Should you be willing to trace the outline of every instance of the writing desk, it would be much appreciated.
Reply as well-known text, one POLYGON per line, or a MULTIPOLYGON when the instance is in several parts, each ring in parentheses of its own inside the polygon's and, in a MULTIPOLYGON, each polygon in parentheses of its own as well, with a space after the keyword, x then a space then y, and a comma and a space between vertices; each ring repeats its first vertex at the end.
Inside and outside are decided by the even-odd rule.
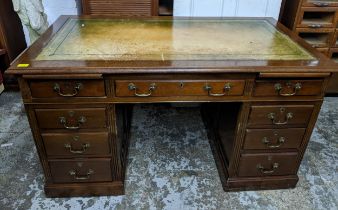
POLYGON ((336 65, 314 50, 284 27, 270 19, 191 19, 145 18, 127 19, 115 18, 62 16, 48 29, 46 33, 14 62, 8 73, 17 75, 25 106, 37 149, 45 175, 45 191, 48 197, 123 194, 132 103, 199 102, 224 190, 228 191, 291 188, 298 182, 297 172, 320 110, 325 89, 332 72, 338 71, 336 65))

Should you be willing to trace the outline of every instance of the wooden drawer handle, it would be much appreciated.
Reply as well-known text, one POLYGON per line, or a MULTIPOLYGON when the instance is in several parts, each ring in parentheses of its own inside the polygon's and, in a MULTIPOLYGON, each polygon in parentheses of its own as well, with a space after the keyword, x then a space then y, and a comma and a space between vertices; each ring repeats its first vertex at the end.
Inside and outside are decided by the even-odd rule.
POLYGON ((210 96, 217 97, 224 96, 228 94, 232 87, 230 83, 226 83, 224 86, 223 91, 223 93, 212 93, 212 89, 213 89, 210 85, 206 84, 204 87, 205 90, 208 91, 208 95, 210 96))
MULTIPOLYGON (((276 113, 270 113, 268 114, 268 118, 271 120, 274 125, 284 125, 288 124, 289 120, 291 120, 292 119, 294 114, 292 112, 288 112, 285 117, 284 121, 277 120, 276 117, 276 113)), ((285 108, 280 108, 280 112, 282 115, 285 111, 285 108)))
POLYGON ((277 163, 273 163, 272 167, 270 168, 272 169, 266 169, 260 164, 257 165, 257 169, 263 174, 271 174, 275 172, 275 170, 279 168, 279 164, 277 163))
POLYGON ((61 89, 59 84, 57 83, 55 83, 53 89, 56 93, 57 91, 57 94, 63 97, 73 97, 77 95, 82 87, 83 87, 82 83, 76 83, 76 84, 73 88, 73 92, 71 93, 63 93, 61 89))
POLYGON ((277 144, 273 145, 274 144, 271 144, 270 140, 266 137, 265 136, 262 140, 262 143, 266 145, 268 148, 273 148, 271 149, 276 148, 278 148, 284 144, 285 142, 285 138, 283 137, 279 137, 277 141, 277 144))
POLYGON ((276 83, 274 86, 276 91, 278 94, 278 95, 286 97, 291 96, 292 96, 296 95, 299 90, 301 90, 302 86, 302 84, 301 83, 297 83, 293 85, 294 84, 289 83, 285 84, 289 87, 293 86, 293 92, 291 93, 283 93, 283 85, 282 87, 281 83, 276 83))
POLYGON ((71 170, 69 171, 69 175, 74 176, 72 177, 76 180, 88 180, 90 177, 94 172, 92 169, 89 169, 87 173, 85 174, 87 175, 78 175, 76 171, 77 170, 71 170))
POLYGON ((148 93, 138 93, 137 90, 138 92, 138 87, 133 83, 129 83, 128 88, 129 90, 134 91, 134 95, 138 97, 147 97, 151 96, 153 92, 156 88, 156 84, 155 83, 151 83, 148 90, 148 93))
POLYGON ((318 7, 326 7, 330 5, 329 3, 321 2, 315 2, 312 4, 318 7))
POLYGON ((61 123, 64 127, 65 128, 71 130, 75 130, 80 129, 81 125, 87 121, 85 117, 84 116, 80 116, 77 121, 77 125, 75 126, 69 126, 68 124, 68 120, 64 117, 59 117, 60 124, 61 123))
POLYGON ((320 24, 309 24, 308 27, 313 28, 321 28, 324 26, 320 24))
POLYGON ((63 146, 67 149, 69 149, 69 153, 70 152, 74 154, 82 154, 91 146, 89 145, 91 144, 87 143, 82 144, 82 149, 80 150, 76 150, 72 149, 72 145, 69 143, 67 144, 66 144, 63 146))

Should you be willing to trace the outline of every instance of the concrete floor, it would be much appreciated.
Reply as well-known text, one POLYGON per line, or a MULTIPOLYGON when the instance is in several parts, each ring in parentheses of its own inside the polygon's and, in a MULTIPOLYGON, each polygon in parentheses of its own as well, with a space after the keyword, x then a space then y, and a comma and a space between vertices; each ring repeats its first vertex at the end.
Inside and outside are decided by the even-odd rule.
POLYGON ((139 105, 135 107, 132 125, 132 134, 126 184, 126 196, 108 196, 80 198, 45 198, 43 191, 43 177, 42 172, 25 113, 19 93, 13 92, 5 92, 0 97, 0 209, 127 209, 167 209, 171 210, 208 209, 328 209, 338 210, 338 98, 326 98, 315 129, 310 142, 299 172, 300 181, 295 189, 285 190, 239 192, 226 193, 222 189, 221 184, 208 142, 207 137, 198 109, 184 109, 166 108, 162 106, 145 106, 139 105))

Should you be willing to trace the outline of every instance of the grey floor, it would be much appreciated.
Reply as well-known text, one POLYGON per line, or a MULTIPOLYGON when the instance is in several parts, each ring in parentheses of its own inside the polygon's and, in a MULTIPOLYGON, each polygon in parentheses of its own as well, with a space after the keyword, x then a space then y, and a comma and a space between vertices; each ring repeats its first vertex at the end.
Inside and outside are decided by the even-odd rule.
POLYGON ((43 176, 21 99, 19 94, 15 92, 5 92, 0 97, 0 209, 130 209, 167 209, 171 210, 210 209, 338 209, 338 107, 338 98, 326 98, 315 129, 310 142, 299 172, 300 181, 295 189, 285 190, 237 192, 228 193, 223 191, 204 128, 198 109, 178 109, 160 106, 145 106, 139 105, 135 107, 132 125, 132 134, 126 184, 126 196, 109 196, 81 198, 45 198, 43 191, 43 176))

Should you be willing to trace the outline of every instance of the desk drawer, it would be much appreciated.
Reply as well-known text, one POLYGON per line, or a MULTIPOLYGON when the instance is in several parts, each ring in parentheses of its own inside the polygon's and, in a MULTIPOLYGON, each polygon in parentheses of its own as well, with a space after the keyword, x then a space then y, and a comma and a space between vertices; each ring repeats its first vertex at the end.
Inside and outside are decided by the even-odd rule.
POLYGON ((248 127, 284 127, 293 126, 302 127, 306 127, 313 111, 314 107, 313 105, 266 105, 260 106, 253 105, 251 109, 248 122, 248 127))
POLYGON ((71 159, 69 160, 53 160, 49 162, 52 178, 55 183, 66 183, 87 182, 99 182, 112 181, 112 173, 110 165, 111 163, 111 159, 71 159))
POLYGON ((118 80, 115 82, 116 88, 116 97, 145 97, 149 96, 158 97, 183 96, 208 96, 214 97, 225 96, 239 96, 243 95, 245 84, 245 80, 223 80, 201 81, 189 81, 185 80, 179 81, 160 81, 156 80, 152 81, 142 81, 132 80, 128 81, 124 80, 118 80))
POLYGON ((299 148, 306 130, 303 128, 289 128, 287 129, 247 129, 243 149, 249 149, 247 150, 256 149, 267 149, 271 150, 282 149, 290 148, 295 149, 299 148))
POLYGON ((297 24, 297 27, 308 28, 316 29, 325 28, 330 28, 335 27, 335 22, 336 8, 332 7, 332 8, 327 7, 329 8, 302 8, 300 12, 300 17, 297 24))
POLYGON ((326 0, 303 0, 303 1, 302 5, 308 7, 315 7, 319 8, 326 7, 337 7, 338 5, 338 1, 326 0))
POLYGON ((279 175, 289 175, 296 174, 297 166, 297 159, 298 153, 286 153, 274 154, 267 153, 263 154, 243 154, 240 160, 239 168, 238 172, 238 176, 245 177, 270 176, 279 175))
POLYGON ((334 29, 329 28, 321 29, 311 29, 301 28, 297 28, 296 30, 297 34, 313 47, 318 48, 325 48, 330 47, 334 36, 334 29))
POLYGON ((34 80, 29 82, 31 93, 33 98, 65 98, 88 97, 102 97, 106 96, 105 89, 104 80, 59 80, 39 81, 34 80))
POLYGON ((66 133, 46 133, 42 134, 43 142, 48 156, 71 156, 94 155, 106 155, 110 154, 110 148, 108 140, 108 132, 93 132, 91 133, 78 133, 74 134, 66 133))
POLYGON ((77 108, 75 109, 36 109, 35 111, 38 123, 40 128, 45 129, 59 129, 76 130, 84 128, 106 128, 106 108, 77 108))
POLYGON ((321 95, 323 87, 323 81, 321 80, 259 80, 255 82, 254 96, 264 97, 262 96, 279 96, 283 97, 302 96, 310 96, 321 95))

